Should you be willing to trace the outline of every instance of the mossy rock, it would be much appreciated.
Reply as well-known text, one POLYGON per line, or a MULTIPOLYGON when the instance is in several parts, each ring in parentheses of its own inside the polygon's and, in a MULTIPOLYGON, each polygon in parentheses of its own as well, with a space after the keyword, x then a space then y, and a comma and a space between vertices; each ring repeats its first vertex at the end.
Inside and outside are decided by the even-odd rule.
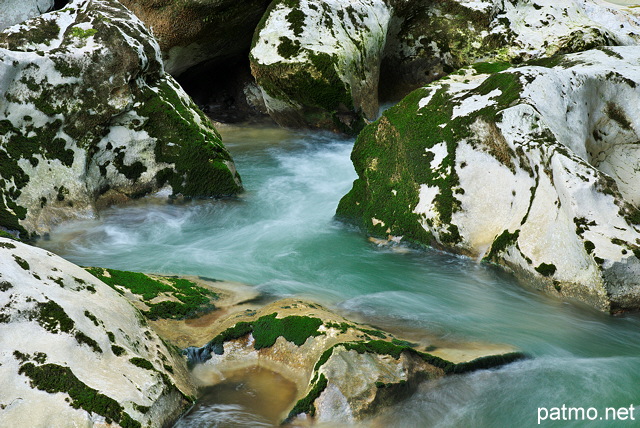
POLYGON ((325 2, 278 0, 273 2, 255 31, 250 57, 252 73, 263 92, 268 113, 280 124, 289 127, 326 129, 351 134, 357 133, 364 125, 366 121, 375 119, 378 110, 377 91, 379 68, 390 10, 381 0, 369 0, 357 5, 347 5, 325 2))
POLYGON ((88 3, 76 1, 67 8, 43 15, 0 33, 0 43, 5 49, 0 56, 0 74, 14 77, 5 79, 0 86, 0 207, 0 229, 19 234, 23 238, 48 231, 55 222, 94 213, 96 206, 139 197, 169 184, 174 193, 190 197, 215 197, 233 195, 242 190, 241 182, 230 156, 210 122, 172 78, 164 72, 157 43, 150 32, 126 9, 117 2, 88 3))

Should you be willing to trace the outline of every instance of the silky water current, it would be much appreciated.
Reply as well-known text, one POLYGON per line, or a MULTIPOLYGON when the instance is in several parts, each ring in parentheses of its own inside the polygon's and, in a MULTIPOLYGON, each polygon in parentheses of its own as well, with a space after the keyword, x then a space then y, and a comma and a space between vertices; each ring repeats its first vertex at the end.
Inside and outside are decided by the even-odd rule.
MULTIPOLYGON (((58 228, 41 245, 78 264, 147 272, 199 275, 248 283, 271 297, 296 296, 314 299, 344 314, 352 314, 371 323, 435 335, 447 340, 470 340, 513 345, 532 357, 499 369, 443 378, 380 414, 372 424, 383 427, 518 427, 537 426, 538 407, 595 407, 603 417, 606 407, 640 406, 640 316, 612 317, 574 303, 562 302, 518 284, 514 277, 495 267, 431 250, 379 246, 369 241, 360 231, 336 221, 334 215, 339 199, 348 192, 356 176, 349 157, 354 142, 327 134, 291 132, 272 127, 221 127, 222 136, 241 174, 246 191, 240 198, 168 204, 153 197, 102 212, 99 219, 70 222, 58 228)), ((275 374, 253 368, 252 382, 240 375, 230 375, 225 382, 207 391, 179 427, 268 426, 275 423, 273 409, 286 408, 292 388, 275 374), (283 390, 273 403, 264 404, 264 399, 283 390)), ((625 421, 544 421, 541 426, 640 427, 640 410, 625 421)))

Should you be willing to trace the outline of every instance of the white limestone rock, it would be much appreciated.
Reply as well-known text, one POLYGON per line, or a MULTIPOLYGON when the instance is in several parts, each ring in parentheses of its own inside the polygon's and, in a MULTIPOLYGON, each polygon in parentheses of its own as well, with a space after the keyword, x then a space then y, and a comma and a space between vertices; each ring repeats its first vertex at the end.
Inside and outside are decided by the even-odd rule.
POLYGON ((103 426, 107 424, 126 427, 160 427, 175 420, 190 403, 195 390, 189 379, 183 359, 167 348, 161 340, 147 325, 140 313, 123 296, 82 269, 47 251, 0 237, 0 365, 0 427, 103 426))
POLYGON ((169 185, 174 193, 189 196, 213 196, 234 194, 242 188, 230 156, 213 126, 172 78, 164 72, 157 42, 138 18, 114 0, 75 0, 62 10, 46 14, 7 29, 0 34, 0 228, 19 232, 24 236, 34 233, 42 234, 64 219, 95 214, 97 207, 139 196, 169 185))
POLYGON ((54 5, 54 0, 0 0, 0 29, 1 31, 8 27, 38 16, 51 10, 54 5))
POLYGON ((479 1, 471 0, 448 0, 432 3, 413 2, 406 0, 392 0, 393 13, 388 32, 388 40, 382 65, 381 97, 393 99, 423 85, 441 77, 456 69, 477 61, 497 60, 517 62, 562 53, 577 52, 608 45, 636 45, 640 40, 640 17, 637 10, 600 0, 526 0, 522 1, 498 0, 479 1))
POLYGON ((640 47, 611 47, 551 58, 492 74, 478 74, 505 66, 480 64, 417 90, 361 133, 352 155, 359 177, 350 193, 341 201, 337 215, 359 222, 374 234, 406 239, 503 264, 552 293, 577 298, 605 312, 640 309, 640 193, 637 188, 640 153, 640 89, 640 47))
POLYGON ((286 0, 279 0, 274 3, 257 28, 250 55, 252 73, 263 93, 267 111, 275 121, 284 126, 319 128, 354 133, 361 129, 366 119, 374 120, 378 112, 377 89, 381 57, 386 40, 387 27, 391 12, 383 0, 355 0, 347 3, 336 0, 290 2, 286 0))
MULTIPOLYGON (((187 349, 191 362, 198 363, 193 370, 194 376, 207 386, 224 380, 227 373, 254 366, 269 369, 281 375, 296 385, 298 401, 281 416, 285 422, 313 417, 319 422, 330 425, 361 421, 381 407, 388 406, 409 395, 419 383, 452 374, 500 366, 521 359, 524 355, 507 346, 475 345, 474 351, 458 353, 424 343, 412 343, 398 339, 391 334, 346 319, 316 304, 295 299, 286 299, 271 303, 261 309, 235 313, 216 321, 218 334, 204 347, 187 349)), ((181 426, 189 426, 189 415, 181 420, 181 426)), ((466 349, 464 344, 459 344, 458 351, 466 349)))

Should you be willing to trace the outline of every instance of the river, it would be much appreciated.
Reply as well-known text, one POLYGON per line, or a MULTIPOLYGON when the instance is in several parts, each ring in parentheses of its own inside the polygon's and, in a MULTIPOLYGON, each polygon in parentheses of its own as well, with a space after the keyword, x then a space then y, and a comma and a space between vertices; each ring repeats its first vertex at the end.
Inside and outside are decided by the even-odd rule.
MULTIPOLYGON (((518 284, 514 277, 498 268, 432 250, 417 250, 401 246, 380 248, 354 228, 333 220, 338 201, 350 188, 356 175, 349 157, 353 141, 328 134, 296 132, 267 127, 240 127, 222 126, 220 130, 242 176, 246 192, 237 199, 197 201, 170 205, 153 198, 102 212, 100 218, 67 223, 54 230, 50 240, 39 244, 78 264, 148 272, 190 274, 244 282, 274 296, 300 296, 315 299, 343 313, 354 314, 376 324, 427 332, 449 340, 476 340, 513 345, 533 357, 500 369, 446 378, 420 389, 417 394, 382 413, 375 421, 376 426, 419 427, 518 427, 537 426, 538 407, 593 407, 601 413, 588 425, 581 421, 543 422, 541 426, 640 427, 640 410, 630 415, 638 421, 603 421, 606 407, 640 406, 640 316, 610 317, 577 303, 561 302, 518 284)), ((211 419, 197 426, 255 426, 260 418, 242 417, 229 424, 238 408, 226 403, 208 413, 211 419)))

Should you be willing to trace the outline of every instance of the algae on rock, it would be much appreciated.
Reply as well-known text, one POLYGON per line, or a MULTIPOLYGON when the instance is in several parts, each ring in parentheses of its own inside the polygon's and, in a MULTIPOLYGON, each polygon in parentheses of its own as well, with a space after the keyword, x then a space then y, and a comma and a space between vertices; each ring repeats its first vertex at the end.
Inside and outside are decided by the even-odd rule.
POLYGON ((140 313, 126 299, 79 267, 47 251, 0 237, 0 265, 4 266, 0 274, 0 380, 3 386, 0 392, 0 426, 24 426, 25 420, 33 427, 70 426, 85 426, 98 423, 114 423, 124 427, 160 427, 171 423, 192 404, 195 390, 183 359, 151 330, 140 313), (14 263, 14 259, 24 260, 28 269, 14 263))
POLYGON ((0 229, 20 232, 23 237, 48 231, 52 225, 67 218, 90 215, 95 211, 95 206, 138 197, 169 184, 174 194, 197 197, 232 195, 241 190, 240 180, 230 156, 224 147, 216 130, 171 77, 164 72, 157 43, 142 22, 114 0, 76 0, 65 9, 43 15, 7 29, 0 34, 0 229))
POLYGON ((352 423, 363 419, 377 410, 409 395, 420 382, 448 375, 503 365, 525 357, 506 346, 478 348, 463 360, 449 361, 446 349, 432 350, 439 356, 427 352, 425 345, 397 339, 394 335, 345 319, 317 304, 293 299, 286 299, 274 302, 258 310, 248 310, 230 315, 218 321, 218 334, 204 347, 187 349, 195 376, 211 380, 211 370, 219 373, 232 368, 259 366, 275 371, 295 383, 298 391, 298 400, 282 417, 286 423, 306 414, 321 422, 352 423))
POLYGON ((347 4, 334 0, 324 0, 320 2, 280 0, 273 2, 256 30, 250 56, 252 73, 262 91, 268 112, 275 121, 284 126, 326 129, 354 134, 364 126, 365 120, 374 120, 378 110, 377 89, 381 57, 386 40, 387 24, 390 17, 390 10, 383 0, 358 0, 347 4))
POLYGON ((527 277, 551 293, 576 298, 604 311, 632 310, 640 308, 640 261, 636 256, 640 239, 640 222, 636 164, 640 159, 636 101, 640 102, 639 75, 636 65, 640 54, 640 47, 614 47, 572 54, 488 74, 477 72, 505 68, 485 65, 468 68, 413 92, 360 134, 351 155, 359 177, 340 203, 336 215, 357 223, 374 235, 406 240, 500 263, 527 277))

